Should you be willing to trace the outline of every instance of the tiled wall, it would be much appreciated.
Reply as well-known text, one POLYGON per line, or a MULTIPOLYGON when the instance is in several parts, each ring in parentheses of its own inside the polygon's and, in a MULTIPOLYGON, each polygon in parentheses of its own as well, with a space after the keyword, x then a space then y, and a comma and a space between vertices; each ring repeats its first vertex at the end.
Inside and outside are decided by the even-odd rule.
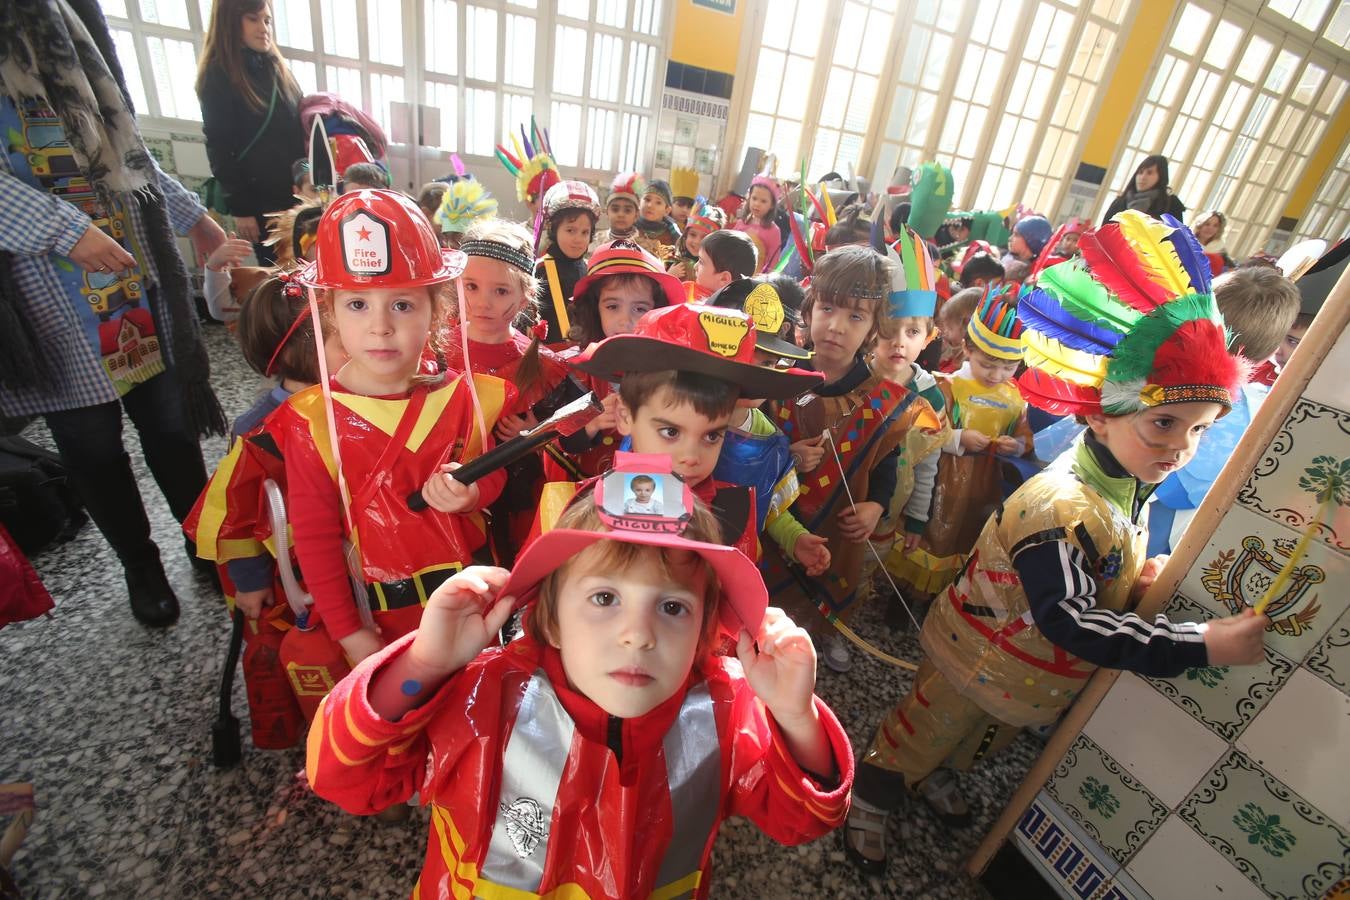
POLYGON ((1285 591, 1267 608, 1274 624, 1266 636, 1266 659, 1260 666, 1195 668, 1174 679, 1147 679, 1126 673, 1115 682, 1014 832, 1016 843, 1064 896, 1088 898, 1329 898, 1350 896, 1350 384, 1350 336, 1343 334, 1295 405, 1166 610, 1170 618, 1193 621, 1228 615, 1263 595, 1328 496, 1332 499, 1285 591))

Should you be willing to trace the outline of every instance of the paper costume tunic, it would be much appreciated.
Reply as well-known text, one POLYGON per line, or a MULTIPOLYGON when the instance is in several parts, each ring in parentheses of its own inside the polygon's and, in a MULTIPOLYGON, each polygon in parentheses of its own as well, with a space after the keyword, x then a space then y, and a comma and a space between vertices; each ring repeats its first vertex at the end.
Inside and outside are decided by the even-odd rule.
POLYGON ((853 773, 853 755, 844 729, 822 701, 814 700, 838 766, 837 784, 803 771, 789 754, 777 726, 746 681, 736 659, 708 657, 683 690, 644 716, 620 721, 567 687, 558 652, 526 638, 486 651, 448 681, 427 703, 393 723, 377 717, 367 701, 370 678, 410 645, 411 636, 365 661, 326 698, 309 736, 307 770, 314 792, 354 813, 370 813, 407 800, 416 790, 432 814, 422 875, 411 896, 445 898, 496 897, 708 897, 710 856, 719 823, 728 816, 745 816, 780 844, 799 844, 822 836, 844 821, 853 773))
MULTIPOLYGON (((335 459, 330 448, 323 395, 318 385, 297 393, 274 414, 276 426, 284 435, 288 496, 297 554, 320 617, 333 640, 339 640, 362 627, 346 569, 333 567, 333 559, 341 559, 344 537, 356 549, 352 575, 365 584, 374 613, 420 608, 436 585, 471 562, 472 553, 486 542, 481 515, 448 515, 433 510, 411 511, 407 501, 443 463, 469 461, 491 445, 491 436, 480 435, 470 396, 461 376, 430 385, 417 384, 406 397, 380 398, 348 393, 334 380, 332 394, 343 471, 350 494, 352 530, 348 533, 339 499, 335 459)), ((514 401, 512 388, 492 376, 474 376, 489 432, 503 407, 514 401)), ((478 481, 481 509, 500 494, 506 475, 499 471, 478 481)), ((415 625, 415 615, 403 631, 415 625)))
MULTIPOLYGON (((1001 462, 991 447, 981 452, 943 452, 939 458, 937 479, 927 526, 920 546, 905 555, 894 570, 900 579, 924 594, 934 594, 951 582, 983 525, 1003 498, 1001 462)), ((1008 381, 990 388, 971 377, 967 366, 953 376, 936 376, 950 415, 952 434, 947 448, 959 447, 959 432, 970 428, 991 437, 1009 435, 1021 441, 1023 454, 1032 447, 1033 437, 1026 419, 1026 405, 1015 384, 1008 381)))

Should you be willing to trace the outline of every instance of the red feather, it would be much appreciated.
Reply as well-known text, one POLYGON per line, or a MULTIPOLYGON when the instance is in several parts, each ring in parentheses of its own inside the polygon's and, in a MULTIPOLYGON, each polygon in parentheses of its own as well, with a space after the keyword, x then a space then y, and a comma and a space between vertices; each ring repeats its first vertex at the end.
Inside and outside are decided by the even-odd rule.
POLYGON ((1219 386, 1225 388, 1233 399, 1249 379, 1251 364, 1245 358, 1229 353, 1223 328, 1209 320, 1195 319, 1182 324, 1156 351, 1150 378, 1153 383, 1166 387, 1171 387, 1191 384, 1219 386))
POLYGON ((1136 252, 1124 237, 1118 224, 1110 223, 1100 228, 1083 234, 1080 240, 1080 250, 1093 276, 1124 303, 1140 311, 1147 313, 1173 299, 1164 287, 1154 282, 1139 262, 1136 252))
POLYGON ((795 214, 790 212, 788 216, 791 234, 803 266, 803 271, 809 274, 813 269, 814 259, 805 240, 795 214))
POLYGON ((1063 257, 1055 257, 1053 252, 1068 229, 1068 222, 1060 226, 1052 235, 1050 239, 1045 245, 1032 266, 1031 275, 1035 276, 1042 270, 1052 264, 1052 258, 1063 262, 1063 257))
POLYGON ((1100 392, 1094 388, 1078 385, 1035 369, 1027 369, 1017 380, 1018 387, 1027 403, 1052 413, 1062 415, 1095 413, 1100 411, 1100 392))

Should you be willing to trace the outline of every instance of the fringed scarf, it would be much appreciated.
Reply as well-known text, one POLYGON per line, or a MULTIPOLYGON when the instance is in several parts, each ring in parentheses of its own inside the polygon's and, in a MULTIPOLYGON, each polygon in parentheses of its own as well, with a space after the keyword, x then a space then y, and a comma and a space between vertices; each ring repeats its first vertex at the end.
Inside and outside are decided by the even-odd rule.
MULTIPOLYGON (((73 155, 102 203, 110 207, 118 202, 139 212, 149 237, 145 250, 151 254, 158 283, 158 303, 150 305, 159 332, 166 335, 171 349, 170 371, 180 382, 189 420, 198 435, 225 434, 226 420, 209 383, 209 359, 200 338, 187 272, 176 244, 151 157, 140 136, 104 16, 94 0, 6 0, 0 4, 0 87, 17 105, 34 99, 48 104, 60 117, 73 155)), ((9 253, 0 257, 0 381, 16 386, 51 387, 54 367, 34 340, 32 328, 23 320, 9 253)))

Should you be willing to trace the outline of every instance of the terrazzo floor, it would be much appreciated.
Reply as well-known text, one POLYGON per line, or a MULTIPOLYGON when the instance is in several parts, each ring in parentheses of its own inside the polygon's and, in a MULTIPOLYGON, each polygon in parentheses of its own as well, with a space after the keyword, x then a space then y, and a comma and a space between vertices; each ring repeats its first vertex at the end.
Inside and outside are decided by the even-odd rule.
MULTIPOLYGON (((221 597, 187 565, 178 528, 142 463, 129 423, 126 437, 170 577, 183 605, 180 622, 160 632, 139 626, 130 615, 119 564, 92 524, 70 542, 32 560, 59 606, 51 617, 0 629, 0 782, 33 781, 39 806, 34 825, 12 866, 24 897, 320 897, 389 898, 407 895, 420 868, 427 827, 426 811, 417 808, 406 822, 391 825, 350 816, 309 794, 302 778, 303 747, 284 752, 255 750, 249 741, 242 678, 236 679, 234 705, 245 732, 244 761, 232 770, 216 770, 210 762, 210 727, 216 716, 216 691, 229 630, 221 597)), ((965 898, 986 896, 961 868, 1040 750, 1036 739, 1024 734, 1000 757, 962 775, 963 790, 975 810, 974 825, 957 831, 942 826, 921 804, 909 801, 892 821, 893 858, 885 878, 866 878, 845 861, 836 833, 801 848, 781 848, 740 819, 725 823, 715 849, 713 895, 720 898, 839 897, 965 898)), ((909 685, 909 674, 856 653, 853 671, 841 676, 822 669, 817 691, 834 709, 860 748, 881 716, 909 685)), ((229 417, 246 410, 263 384, 242 362, 226 329, 206 327, 216 387, 229 417)), ((919 658, 912 635, 891 636, 874 608, 859 615, 855 627, 883 648, 905 659, 919 658)), ((224 453, 223 440, 203 445, 210 466, 224 453)), ((41 423, 29 427, 24 436, 50 446, 41 423)))

